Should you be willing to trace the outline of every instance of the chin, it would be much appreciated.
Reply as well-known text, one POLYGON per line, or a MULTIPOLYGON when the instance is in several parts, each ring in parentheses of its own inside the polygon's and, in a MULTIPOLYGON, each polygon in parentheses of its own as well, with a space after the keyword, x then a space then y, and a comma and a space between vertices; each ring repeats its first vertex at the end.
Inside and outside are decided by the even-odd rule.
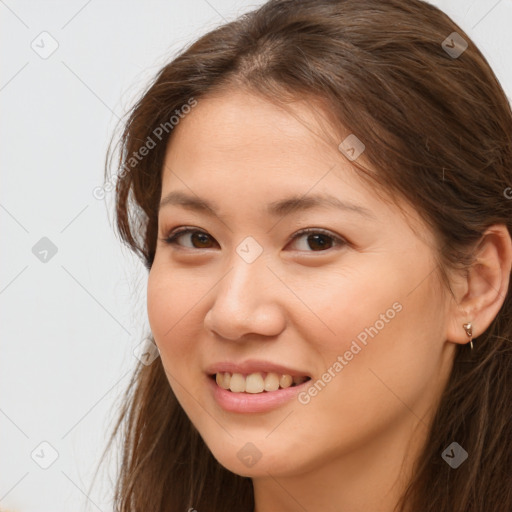
POLYGON ((218 449, 214 446, 209 448, 216 460, 225 468, 231 472, 244 477, 248 477, 252 478, 274 476, 290 476, 298 471, 302 465, 300 461, 290 456, 293 448, 284 446, 282 441, 276 438, 277 443, 242 441, 236 441, 230 444, 224 442, 218 449))

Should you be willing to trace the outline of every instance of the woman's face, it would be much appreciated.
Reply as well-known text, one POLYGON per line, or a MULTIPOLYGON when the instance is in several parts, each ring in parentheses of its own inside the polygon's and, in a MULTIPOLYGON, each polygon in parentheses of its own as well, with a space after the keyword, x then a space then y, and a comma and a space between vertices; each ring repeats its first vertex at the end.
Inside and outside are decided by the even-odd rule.
MULTIPOLYGON (((434 239, 424 228, 422 239, 413 231, 398 208, 384 202, 358 177, 338 148, 313 134, 321 129, 305 102, 293 106, 305 123, 263 99, 241 91, 200 100, 197 107, 175 127, 163 171, 158 244, 148 283, 148 318, 172 391, 217 460, 231 471, 245 476, 292 475, 340 461, 357 452, 361 463, 369 462, 384 448, 401 452, 401 442, 431 413, 449 372, 454 345, 446 342, 448 302, 439 285, 434 258, 434 239), (194 230, 180 235, 170 244, 163 240, 182 226, 194 230)), ((408 208, 408 222, 421 226, 416 212, 408 208)))

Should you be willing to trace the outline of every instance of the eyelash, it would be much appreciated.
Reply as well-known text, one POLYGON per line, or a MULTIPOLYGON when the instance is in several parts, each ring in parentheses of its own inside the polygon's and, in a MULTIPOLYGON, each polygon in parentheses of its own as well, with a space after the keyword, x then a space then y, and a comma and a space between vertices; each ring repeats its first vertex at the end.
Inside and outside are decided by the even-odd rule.
MULTIPOLYGON (((294 234, 287 242, 288 243, 307 234, 321 234, 330 238, 335 242, 335 246, 343 246, 348 244, 348 242, 342 238, 331 234, 329 231, 318 228, 306 228, 294 234)), ((185 227, 172 231, 165 237, 159 239, 167 245, 176 245, 180 247, 176 242, 179 237, 185 234, 192 233, 202 233, 210 236, 204 231, 193 228, 189 228, 185 227)), ((330 248, 322 251, 304 251, 307 252, 327 252, 330 248)), ((195 248, 186 247, 185 249, 190 249, 194 250, 195 248)), ((200 248, 195 250, 201 250, 200 248)))

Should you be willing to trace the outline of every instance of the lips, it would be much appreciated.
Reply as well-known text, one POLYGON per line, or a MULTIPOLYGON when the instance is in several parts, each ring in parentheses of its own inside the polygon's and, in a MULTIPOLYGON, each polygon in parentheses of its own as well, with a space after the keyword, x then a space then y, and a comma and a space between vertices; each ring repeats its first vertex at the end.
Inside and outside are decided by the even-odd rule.
POLYGON ((207 369, 207 373, 210 378, 216 380, 217 385, 223 389, 236 393, 245 393, 256 394, 275 391, 302 384, 311 378, 306 372, 293 368, 287 367, 266 361, 251 360, 240 363, 224 362, 212 365, 207 369))
MULTIPOLYGON (((292 380, 292 384, 285 388, 278 387, 276 391, 270 391, 266 390, 260 391, 261 387, 261 380, 258 389, 254 383, 248 385, 250 390, 242 391, 241 384, 235 393, 229 389, 225 389, 215 382, 218 375, 224 375, 229 372, 219 372, 205 377, 212 397, 219 407, 228 413, 241 414, 251 414, 268 413, 281 407, 284 407, 291 402, 312 383, 311 379, 300 384, 294 384, 293 379, 301 379, 304 377, 284 374, 288 382, 292 380)), ((247 377, 258 373, 262 374, 258 377, 262 379, 263 372, 254 372, 247 377)), ((243 378, 244 388, 246 385, 246 379, 243 374, 239 374, 243 378)), ((270 372, 264 375, 267 377, 273 372, 270 372)))
POLYGON ((244 375, 248 375, 252 373, 261 372, 283 374, 287 374, 293 377, 306 376, 311 377, 308 372, 267 361, 255 359, 237 363, 225 361, 213 364, 206 368, 206 374, 213 375, 220 372, 239 373, 244 375))

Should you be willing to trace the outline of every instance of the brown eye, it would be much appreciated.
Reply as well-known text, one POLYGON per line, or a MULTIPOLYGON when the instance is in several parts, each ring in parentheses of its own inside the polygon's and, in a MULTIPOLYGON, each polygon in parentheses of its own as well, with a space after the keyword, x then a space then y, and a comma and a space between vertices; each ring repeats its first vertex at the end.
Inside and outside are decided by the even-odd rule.
MULTIPOLYGON (((346 244, 345 240, 324 230, 309 228, 299 232, 292 237, 292 243, 297 240, 304 239, 305 243, 300 244, 297 250, 305 252, 320 252, 325 251, 335 246, 342 246, 346 244)), ((163 242, 170 245, 175 245, 189 249, 208 249, 213 247, 210 243, 215 240, 206 233, 197 229, 187 228, 182 228, 162 239, 163 242), (188 236, 189 245, 183 245, 177 241, 182 238, 187 239, 188 236)))
POLYGON ((340 238, 323 230, 309 228, 298 233, 293 237, 293 241, 304 239, 306 243, 299 244, 298 250, 309 252, 319 252, 327 250, 334 246, 344 245, 346 242, 340 238))
POLYGON ((198 249, 211 248, 208 244, 209 240, 213 240, 208 234, 202 231, 197 230, 189 228, 184 228, 170 235, 164 239, 164 242, 170 245, 177 245, 181 246, 183 245, 176 242, 181 238, 185 238, 186 235, 191 235, 189 240, 193 245, 183 246, 189 248, 194 248, 198 249))

